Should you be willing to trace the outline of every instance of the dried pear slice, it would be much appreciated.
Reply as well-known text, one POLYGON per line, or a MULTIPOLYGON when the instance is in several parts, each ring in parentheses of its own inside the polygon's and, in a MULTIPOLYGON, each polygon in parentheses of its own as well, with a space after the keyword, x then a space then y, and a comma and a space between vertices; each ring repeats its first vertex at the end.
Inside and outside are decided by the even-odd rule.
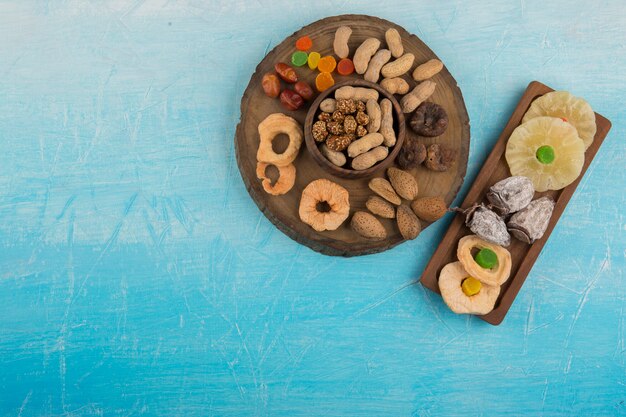
POLYGON ((584 99, 577 97, 566 91, 555 91, 546 94, 534 100, 529 109, 523 117, 522 124, 536 117, 546 116, 563 118, 575 127, 579 136, 583 141, 586 149, 590 146, 594 139, 596 130, 595 114, 591 107, 584 99))
POLYGON ((472 276, 486 285, 497 286, 501 285, 509 279, 511 268, 511 256, 509 251, 501 246, 490 243, 482 239, 475 235, 469 235, 460 239, 457 248, 457 257, 464 268, 468 275, 472 276), (497 264, 492 268, 484 268, 477 263, 472 254, 474 248, 478 250, 484 249, 488 249, 495 253, 497 257, 497 264))
POLYGON ((536 117, 522 124, 515 129, 508 140, 505 156, 512 175, 517 176, 525 176, 531 179, 536 191, 559 190, 572 183, 580 175, 584 162, 584 143, 578 136, 576 129, 570 124, 558 118, 550 117, 536 117))
POLYGON ((440 273, 438 283, 444 301, 452 311, 458 314, 474 314, 481 315, 486 314, 493 310, 500 291, 500 286, 481 285, 479 292, 470 296, 466 295, 462 288, 463 281, 470 276, 465 270, 460 262, 453 262, 444 266, 440 273))

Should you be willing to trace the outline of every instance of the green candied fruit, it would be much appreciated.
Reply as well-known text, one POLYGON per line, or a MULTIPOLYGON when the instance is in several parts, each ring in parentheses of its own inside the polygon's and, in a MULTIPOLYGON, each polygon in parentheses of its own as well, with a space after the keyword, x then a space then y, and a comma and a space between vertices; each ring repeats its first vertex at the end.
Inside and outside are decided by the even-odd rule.
POLYGON ((555 155, 554 150, 551 146, 545 145, 540 147, 539 147, 536 152, 536 157, 539 162, 543 164, 549 164, 553 162, 555 158, 555 155))
POLYGON ((461 286, 463 293, 469 297, 470 297, 479 293, 482 287, 482 285, 480 281, 470 276, 463 280, 461 286))
POLYGON ((498 259, 496 253, 491 250, 486 248, 482 248, 475 256, 475 262, 480 266, 485 269, 491 269, 495 267, 498 263, 498 259))
POLYGON ((291 61, 293 65, 298 67, 302 66, 306 64, 308 60, 308 56, 306 52, 301 51, 297 51, 292 54, 291 61))

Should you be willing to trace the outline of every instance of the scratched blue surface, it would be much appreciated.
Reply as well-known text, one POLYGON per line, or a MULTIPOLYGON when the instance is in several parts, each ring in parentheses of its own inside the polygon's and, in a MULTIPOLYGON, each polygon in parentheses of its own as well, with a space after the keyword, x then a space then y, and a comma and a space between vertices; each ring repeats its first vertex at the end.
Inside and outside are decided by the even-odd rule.
POLYGON ((72 415, 328 416, 492 416, 496 415, 597 416, 626 415, 625 225, 626 19, 622 1, 436 1, 408 2, 176 1, 0 1, 0 416, 72 415), (468 177, 459 198, 464 195, 528 82, 534 79, 587 98, 595 109, 613 121, 613 128, 553 234, 503 324, 495 328, 471 317, 453 316, 438 297, 415 284, 446 226, 445 221, 427 230, 419 239, 379 255, 350 259, 325 257, 300 246, 279 232, 259 212, 244 188, 234 159, 233 138, 242 93, 258 61, 285 36, 319 18, 340 13, 364 13, 391 19, 422 38, 444 61, 462 88, 473 127, 468 177))

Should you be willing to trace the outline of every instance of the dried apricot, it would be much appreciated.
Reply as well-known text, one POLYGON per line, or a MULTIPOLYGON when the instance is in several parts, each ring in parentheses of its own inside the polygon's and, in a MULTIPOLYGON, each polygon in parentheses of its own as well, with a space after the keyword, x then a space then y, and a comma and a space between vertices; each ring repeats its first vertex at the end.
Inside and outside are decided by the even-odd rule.
POLYGON ((297 40, 296 43, 296 48, 300 51, 306 51, 310 49, 312 47, 313 43, 310 37, 305 35, 297 40))
POLYGON ((321 56, 318 52, 310 52, 308 56, 308 65, 311 70, 313 70, 317 68, 319 60, 320 60, 321 56))
POLYGON ((321 92, 327 89, 335 84, 335 82, 333 78, 331 73, 327 72, 321 72, 321 73, 317 75, 315 82, 316 87, 319 92, 321 92))
POLYGON ((354 71, 354 65, 352 61, 348 58, 343 58, 345 59, 341 59, 337 65, 337 72, 341 75, 349 75, 353 73, 354 71))
POLYGON ((333 72, 337 64, 335 58, 332 56, 325 56, 320 59, 318 63, 318 68, 320 72, 326 72, 330 73, 333 72))
POLYGON ((297 51, 292 54, 291 61, 291 63, 295 66, 300 67, 306 64, 308 59, 308 56, 306 52, 301 51, 297 51))

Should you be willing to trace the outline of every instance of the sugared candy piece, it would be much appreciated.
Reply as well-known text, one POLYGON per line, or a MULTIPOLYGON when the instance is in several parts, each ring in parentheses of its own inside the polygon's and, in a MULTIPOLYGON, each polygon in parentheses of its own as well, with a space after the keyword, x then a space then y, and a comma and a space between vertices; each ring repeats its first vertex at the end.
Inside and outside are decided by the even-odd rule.
POLYGON ((317 75, 315 82, 316 87, 319 92, 321 92, 334 85, 335 83, 331 73, 329 72, 321 72, 321 73, 317 75))
POLYGON ((298 51, 297 51, 292 54, 291 61, 294 66, 300 67, 306 64, 308 59, 308 56, 306 52, 298 51))
POLYGON ((337 64, 335 58, 332 56, 324 56, 319 60, 318 64, 318 68, 320 72, 326 72, 330 73, 333 72, 336 67, 337 64))
POLYGON ((543 164, 549 164, 553 162, 555 157, 554 150, 551 146, 545 145, 540 147, 539 147, 536 152, 536 156, 539 161, 543 164))
POLYGON ((296 43, 296 48, 300 51, 306 51, 310 49, 312 47, 313 43, 310 37, 305 35, 297 40, 296 43))
POLYGON ((498 263, 498 259, 496 253, 488 248, 482 248, 477 253, 474 258, 477 264, 483 268, 487 269, 491 269, 495 267, 498 263))
POLYGON ((469 296, 473 296, 479 293, 481 289, 482 285, 480 281, 470 276, 463 280, 461 284, 462 290, 465 295, 469 296))
POLYGON ((352 61, 348 58, 343 58, 345 59, 341 59, 337 65, 337 71, 340 75, 344 75, 344 76, 352 74, 354 71, 354 65, 352 61))
POLYGON ((318 52, 310 52, 308 56, 308 65, 311 70, 313 70, 317 68, 319 60, 320 60, 321 56, 318 52))

